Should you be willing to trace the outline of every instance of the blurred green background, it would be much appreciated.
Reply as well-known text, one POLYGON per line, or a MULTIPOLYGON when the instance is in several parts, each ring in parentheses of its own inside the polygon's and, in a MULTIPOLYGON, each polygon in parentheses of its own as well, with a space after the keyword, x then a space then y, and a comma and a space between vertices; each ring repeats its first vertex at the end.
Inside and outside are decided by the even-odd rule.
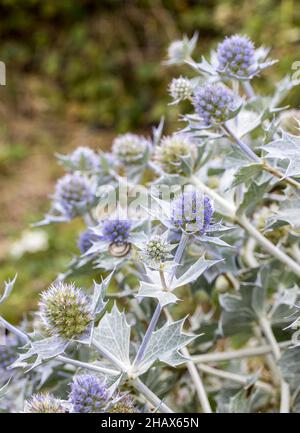
MULTIPOLYGON (((39 291, 45 288, 60 271, 64 270, 73 253, 77 253, 76 234, 81 225, 80 221, 46 228, 40 233, 30 228, 30 223, 37 221, 48 208, 48 197, 61 170, 56 164, 54 153, 68 151, 79 145, 87 145, 96 148, 108 149, 114 134, 130 130, 149 133, 151 126, 159 121, 161 115, 166 115, 168 128, 172 127, 178 113, 175 108, 168 108, 167 85, 172 77, 182 74, 185 70, 162 66, 168 44, 185 33, 190 36, 196 31, 200 32, 195 58, 208 53, 224 36, 239 32, 250 35, 257 46, 263 44, 272 47, 272 57, 281 60, 253 84, 268 93, 275 81, 284 75, 292 73, 291 64, 300 58, 300 0, 224 0, 123 0, 83 0, 79 1, 0 0, 0 60, 6 63, 7 85, 0 87, 0 180, 1 184, 0 241, 0 282, 18 273, 16 290, 1 312, 9 319, 15 322, 19 320, 24 310, 35 309, 39 291), (40 251, 28 252, 34 248, 38 243, 40 251)), ((295 107, 299 106, 300 92, 297 87, 287 102, 295 107)))

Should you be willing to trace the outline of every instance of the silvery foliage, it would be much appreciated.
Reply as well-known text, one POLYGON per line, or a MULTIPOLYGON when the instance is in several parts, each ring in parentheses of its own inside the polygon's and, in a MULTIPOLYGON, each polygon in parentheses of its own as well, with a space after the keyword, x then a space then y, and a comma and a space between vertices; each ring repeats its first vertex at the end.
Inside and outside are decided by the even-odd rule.
MULTIPOLYGON (((180 154, 181 145, 176 147, 175 162, 181 170, 164 171, 169 162, 154 157, 164 138, 164 120, 153 129, 151 138, 128 134, 119 138, 111 153, 102 153, 82 146, 69 155, 57 155, 69 175, 82 176, 86 185, 90 185, 88 205, 80 201, 74 212, 65 213, 70 195, 53 196, 51 210, 40 224, 60 223, 81 217, 84 232, 89 235, 84 246, 57 278, 56 282, 73 281, 81 274, 101 281, 83 289, 90 301, 93 321, 82 338, 68 340, 46 332, 39 319, 24 320, 17 329, 1 318, 1 323, 14 337, 14 344, 4 338, 3 348, 9 345, 15 349, 15 361, 1 374, 0 391, 1 411, 22 411, 23 400, 50 387, 54 396, 58 387, 70 411, 74 410, 68 401, 69 384, 77 374, 94 374, 104 379, 110 398, 110 407, 130 391, 139 411, 210 411, 210 402, 203 397, 197 400, 200 382, 217 412, 300 411, 300 286, 300 250, 299 221, 300 199, 300 132, 288 128, 289 109, 280 105, 288 92, 299 83, 288 77, 276 84, 273 94, 260 96, 253 90, 252 79, 275 62, 267 59, 268 48, 255 49, 250 40, 236 36, 228 40, 216 51, 211 52, 210 60, 193 58, 198 35, 191 37, 171 43, 165 64, 181 66, 185 72, 170 85, 171 105, 179 105, 182 129, 173 132, 179 141, 182 137, 192 143, 193 149, 187 156, 180 154), (145 186, 141 194, 146 203, 151 200, 151 209, 143 205, 144 217, 128 216, 123 203, 118 203, 116 213, 107 217, 98 212, 107 187, 116 194, 126 185, 131 191, 140 184, 145 186), (172 202, 154 192, 163 186, 173 187, 176 204, 184 186, 193 187, 209 200, 210 213, 191 207, 188 223, 174 225, 172 202), (204 373, 195 380, 195 371, 190 378, 191 365, 198 362, 204 373), (205 223, 200 231, 197 218, 203 212, 205 223), (236 63, 242 60, 246 60, 239 70, 236 63), (257 356, 251 365, 248 356, 257 356), (235 103, 224 108, 227 100, 235 103)), ((6 282, 0 302, 6 302, 16 281, 6 282)), ((129 206, 135 198, 129 196, 129 206)))

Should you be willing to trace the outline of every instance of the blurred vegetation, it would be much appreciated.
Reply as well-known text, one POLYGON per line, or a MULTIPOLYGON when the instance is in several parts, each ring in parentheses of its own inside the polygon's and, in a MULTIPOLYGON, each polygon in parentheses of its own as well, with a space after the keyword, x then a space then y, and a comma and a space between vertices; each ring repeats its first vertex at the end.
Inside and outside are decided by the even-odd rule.
MULTIPOLYGON (((158 122, 161 115, 166 115, 169 126, 177 117, 176 109, 166 107, 169 100, 166 89, 171 77, 182 74, 176 67, 168 68, 162 65, 168 44, 185 33, 190 36, 196 31, 200 32, 196 58, 208 53, 224 36, 239 32, 250 35, 257 46, 261 44, 272 47, 272 57, 280 59, 279 63, 265 73, 260 81, 256 79, 254 85, 260 85, 264 93, 270 89, 276 79, 292 72, 291 64, 300 58, 300 2, 296 0, 179 0, 66 0, 62 1, 34 0, 0 0, 0 59, 5 62, 7 70, 7 85, 1 89, 0 113, 3 121, 0 127, 0 173, 2 209, 0 237, 1 255, 0 281, 19 272, 16 292, 7 306, 6 312, 14 321, 19 318, 23 309, 34 308, 38 293, 64 268, 76 248, 75 239, 80 222, 47 228, 49 236, 49 249, 45 252, 26 254, 17 261, 2 253, 9 250, 8 246, 30 222, 36 221, 47 208, 48 196, 59 173, 53 153, 68 150, 76 145, 109 146, 112 134, 129 130, 149 130, 150 126, 158 122)), ((298 87, 287 102, 294 106, 299 106, 300 92, 298 87)))

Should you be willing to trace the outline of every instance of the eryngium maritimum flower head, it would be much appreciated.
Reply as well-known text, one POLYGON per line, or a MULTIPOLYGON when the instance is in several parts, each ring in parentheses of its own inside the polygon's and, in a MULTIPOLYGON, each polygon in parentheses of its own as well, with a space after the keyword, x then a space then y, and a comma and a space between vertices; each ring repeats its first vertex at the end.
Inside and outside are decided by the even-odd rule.
POLYGON ((183 159, 191 158, 191 163, 194 158, 196 158, 196 153, 197 153, 195 144, 187 137, 178 134, 178 135, 167 136, 162 139, 160 145, 156 147, 154 157, 155 160, 165 173, 172 174, 183 174, 183 166, 182 168, 183 159))
POLYGON ((142 260, 150 267, 156 269, 158 269, 172 257, 170 253, 174 247, 166 240, 165 236, 154 235, 147 241, 141 253, 142 260))
POLYGON ((131 222, 128 220, 122 220, 118 219, 114 220, 106 219, 108 220, 104 221, 102 230, 104 239, 110 243, 121 245, 126 244, 129 238, 131 226, 131 222))
POLYGON ((193 103, 197 114, 202 120, 204 126, 208 127, 217 124, 222 124, 232 117, 234 110, 237 108, 235 103, 234 96, 231 90, 223 86, 214 84, 208 84, 197 88, 194 93, 193 103))
POLYGON ((257 68, 255 56, 255 51, 253 43, 247 36, 234 35, 230 37, 226 37, 224 41, 219 44, 217 53, 218 65, 218 69, 229 76, 234 76, 240 78, 246 78, 252 75, 257 68))
POLYGON ((178 78, 174 78, 171 82, 168 89, 170 94, 174 101, 174 103, 191 98, 193 91, 193 87, 191 82, 188 78, 180 77, 178 78))
POLYGON ((187 232, 198 232, 201 234, 205 233, 211 223, 213 212, 213 207, 211 201, 208 196, 203 196, 200 192, 192 191, 182 193, 178 198, 173 201, 172 206, 171 222, 176 228, 180 228, 187 232))
POLYGON ((63 406, 63 402, 50 394, 46 393, 47 394, 34 394, 30 399, 25 402, 24 409, 24 413, 66 413, 67 411, 65 407, 63 406))
POLYGON ((149 141, 145 137, 130 133, 126 133, 117 137, 113 142, 112 147, 112 152, 115 157, 121 162, 125 164, 132 164, 137 163, 142 160, 146 152, 149 147, 149 141))
POLYGON ((67 340, 81 338, 86 334, 93 320, 93 317, 90 300, 83 292, 72 284, 66 284, 59 282, 61 283, 54 284, 46 291, 42 293, 40 304, 40 315, 46 327, 50 334, 59 336, 67 340))
POLYGON ((67 174, 57 181, 55 192, 54 199, 58 206, 70 217, 74 217, 81 214, 85 211, 91 207, 94 201, 94 190, 90 180, 83 176, 78 174, 67 174))
POLYGON ((70 158, 73 168, 74 169, 82 171, 92 171, 99 167, 99 158, 95 151, 88 147, 78 147, 70 156, 70 158))
POLYGON ((123 397, 110 408, 109 412, 112 413, 139 413, 139 410, 136 408, 132 399, 129 395, 127 395, 123 397))
POLYGON ((80 413, 98 413, 103 411, 107 403, 107 397, 108 399, 107 390, 105 384, 101 379, 96 376, 92 375, 80 375, 75 377, 71 386, 71 392, 69 398, 70 403, 72 404, 72 408, 73 412, 80 413))

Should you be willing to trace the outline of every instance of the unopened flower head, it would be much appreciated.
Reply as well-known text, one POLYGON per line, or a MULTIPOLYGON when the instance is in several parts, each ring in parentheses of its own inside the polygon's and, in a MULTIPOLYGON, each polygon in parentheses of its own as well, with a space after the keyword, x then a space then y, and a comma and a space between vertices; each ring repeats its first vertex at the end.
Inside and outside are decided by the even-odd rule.
POLYGON ((16 348, 15 347, 8 344, 6 345, 0 345, 0 371, 1 369, 5 370, 16 360, 17 356, 16 348))
POLYGON ((300 110, 293 109, 282 112, 279 117, 279 123, 282 128, 287 132, 293 135, 300 136, 300 110))
POLYGON ((174 135, 165 137, 162 139, 160 145, 156 147, 154 157, 155 160, 165 173, 172 174, 183 174, 183 160, 191 159, 190 164, 192 165, 193 161, 196 157, 197 152, 195 144, 187 137, 179 134, 174 134, 174 135))
POLYGON ((24 413, 66 413, 67 411, 65 406, 64 406, 62 401, 56 398, 52 395, 47 393, 43 394, 39 393, 40 394, 34 394, 30 399, 25 402, 24 409, 24 413))
POLYGON ((98 236, 95 234, 89 229, 80 234, 77 245, 82 255, 83 254, 86 253, 92 246, 94 241, 95 243, 98 239, 99 241, 99 236, 98 236))
POLYGON ((128 220, 123 220, 119 219, 113 220, 108 219, 104 221, 102 230, 104 239, 110 243, 119 245, 123 245, 127 243, 129 238, 131 226, 131 222, 128 220))
POLYGON ((72 405, 73 412, 80 413, 96 413, 103 412, 107 403, 108 396, 106 387, 104 381, 96 376, 92 375, 77 375, 74 379, 71 385, 71 390, 69 400, 72 405))
POLYGON ((193 93, 193 87, 191 82, 188 78, 180 77, 178 78, 174 78, 171 82, 168 89, 170 94, 174 101, 174 103, 181 102, 179 101, 190 99, 193 93))
POLYGON ((211 223, 213 212, 213 208, 212 203, 209 197, 203 195, 199 192, 193 191, 186 191, 173 201, 172 206, 171 222, 176 228, 180 228, 187 232, 197 232, 204 235, 211 223))
POLYGON ((217 53, 218 63, 218 69, 229 76, 234 76, 240 78, 246 78, 252 75, 256 68, 255 49, 252 41, 246 36, 235 35, 226 38, 223 42, 219 44, 217 53))
POLYGON ((74 217, 82 213, 91 207, 94 201, 95 197, 95 192, 92 184, 90 180, 84 176, 77 174, 73 173, 71 174, 67 174, 57 181, 54 199, 58 206, 70 217, 74 217))
POLYGON ((133 399, 128 395, 127 395, 123 397, 110 408, 109 412, 112 413, 139 413, 139 411, 134 404, 133 399))
POLYGON ((149 146, 149 141, 145 137, 130 133, 126 133, 117 137, 113 142, 112 147, 112 152, 115 157, 121 162, 125 164, 134 164, 140 162, 146 153, 149 146))
POLYGON ((67 340, 82 338, 87 332, 93 321, 93 317, 91 305, 89 298, 79 289, 72 284, 61 283, 54 284, 46 291, 42 293, 40 304, 40 314, 45 326, 50 334, 59 336, 67 340))
POLYGON ((234 110, 237 108, 232 91, 223 86, 214 84, 207 84, 207 85, 199 87, 195 90, 193 101, 196 113, 201 119, 204 126, 208 127, 215 124, 222 124, 232 117, 234 110))
POLYGON ((189 60, 194 49, 198 38, 198 34, 196 32, 190 40, 186 35, 180 40, 176 40, 171 43, 168 48, 168 57, 167 64, 183 64, 187 60, 189 60))
POLYGON ((98 168, 99 166, 99 157, 96 153, 95 151, 88 147, 78 147, 70 156, 70 160, 72 164, 73 169, 83 171, 92 171, 98 168))
POLYGON ((141 257, 150 268, 158 269, 162 268, 167 261, 173 257, 170 253, 174 246, 170 244, 167 240, 165 236, 154 235, 147 241, 142 249, 141 253, 141 257))

